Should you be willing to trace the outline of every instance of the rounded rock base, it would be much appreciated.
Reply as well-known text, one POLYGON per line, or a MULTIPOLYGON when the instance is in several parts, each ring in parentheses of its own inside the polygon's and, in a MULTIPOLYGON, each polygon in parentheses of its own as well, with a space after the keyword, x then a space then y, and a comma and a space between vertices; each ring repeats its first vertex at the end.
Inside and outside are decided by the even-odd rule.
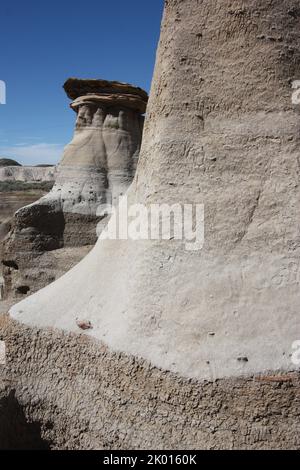
MULTIPOLYGON (((37 330, 12 321, 6 316, 1 316, 0 339, 6 341, 7 361, 1 372, 6 395, 12 394, 21 408, 27 423, 39 423, 41 443, 49 443, 52 449, 260 449, 300 449, 299 428, 300 374, 295 372, 220 380, 212 383, 185 379, 152 366, 145 361, 122 353, 113 353, 102 344, 88 338, 83 334, 68 334, 54 330, 37 330)), ((5 416, 0 408, 0 427, 5 426, 5 416)))

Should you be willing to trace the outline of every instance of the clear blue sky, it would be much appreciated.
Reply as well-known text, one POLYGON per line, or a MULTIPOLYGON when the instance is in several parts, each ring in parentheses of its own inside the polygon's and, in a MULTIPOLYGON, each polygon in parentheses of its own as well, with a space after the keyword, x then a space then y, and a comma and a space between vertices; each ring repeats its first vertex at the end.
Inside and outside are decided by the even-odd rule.
POLYGON ((14 157, 23 164, 52 163, 59 159, 63 146, 69 142, 72 136, 75 114, 69 107, 69 101, 62 88, 64 81, 71 76, 86 78, 103 78, 133 83, 149 91, 151 82, 163 8, 163 0, 53 0, 48 2, 40 0, 1 0, 0 12, 1 16, 0 37, 1 50, 0 61, 0 79, 6 82, 7 92, 6 105, 0 105, 0 156, 14 157))

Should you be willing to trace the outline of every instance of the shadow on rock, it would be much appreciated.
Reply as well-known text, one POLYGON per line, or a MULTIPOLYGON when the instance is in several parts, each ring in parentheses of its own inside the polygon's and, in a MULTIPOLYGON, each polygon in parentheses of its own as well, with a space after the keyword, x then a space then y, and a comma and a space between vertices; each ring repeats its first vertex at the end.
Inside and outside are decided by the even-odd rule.
POLYGON ((0 399, 0 450, 50 450, 50 443, 42 439, 41 434, 41 425, 37 422, 28 422, 21 405, 16 398, 14 391, 11 391, 8 396, 0 399))

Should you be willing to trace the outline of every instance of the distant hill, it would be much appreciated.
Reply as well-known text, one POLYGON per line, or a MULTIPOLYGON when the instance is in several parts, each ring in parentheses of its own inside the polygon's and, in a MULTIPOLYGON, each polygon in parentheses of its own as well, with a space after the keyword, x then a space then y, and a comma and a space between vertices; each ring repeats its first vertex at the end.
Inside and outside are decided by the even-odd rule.
POLYGON ((16 161, 12 159, 8 158, 0 158, 0 167, 11 166, 23 166, 20 164, 16 161))

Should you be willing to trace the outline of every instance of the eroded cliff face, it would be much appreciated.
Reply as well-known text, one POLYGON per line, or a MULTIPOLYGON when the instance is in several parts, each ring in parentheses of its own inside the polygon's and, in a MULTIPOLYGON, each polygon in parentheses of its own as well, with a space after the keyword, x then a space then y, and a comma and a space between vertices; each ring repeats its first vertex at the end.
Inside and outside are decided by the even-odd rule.
POLYGON ((0 182, 13 182, 17 181, 28 182, 50 182, 54 181, 56 169, 55 166, 40 167, 32 166, 4 166, 0 168, 0 182))
MULTIPOLYGON (((89 80, 69 79, 64 86, 69 97, 74 100, 70 105, 77 115, 74 137, 71 143, 66 147, 61 161, 57 168, 54 186, 49 193, 36 202, 17 211, 12 222, 12 229, 4 242, 3 257, 5 287, 4 296, 30 294, 51 282, 65 271, 57 270, 56 258, 47 252, 61 249, 74 248, 73 253, 80 253, 79 247, 92 246, 97 241, 97 235, 107 223, 107 214, 100 209, 107 204, 116 204, 120 195, 125 193, 133 179, 140 150, 144 117, 148 97, 146 92, 131 85, 100 80, 89 80), (49 258, 53 259, 54 266, 49 265, 49 258)), ((87 251, 83 250, 81 255, 73 257, 76 264, 87 251)), ((70 266, 69 260, 66 259, 66 271, 70 266)))
POLYGON ((27 384, 34 382, 34 393, 28 392, 23 400, 28 407, 38 396, 41 405, 38 414, 44 418, 69 396, 70 366, 77 378, 75 403, 80 403, 81 417, 70 402, 68 418, 62 411, 63 422, 84 423, 88 430, 74 435, 73 448, 142 447, 178 448, 183 442, 186 448, 298 448, 299 375, 291 361, 292 343, 300 337, 299 313, 300 295, 298 276, 300 252, 298 214, 300 198, 299 171, 300 125, 298 108, 292 102, 292 82, 299 79, 300 51, 299 6, 297 0, 202 0, 167 0, 141 154, 135 179, 128 192, 129 203, 138 202, 149 208, 152 203, 205 204, 205 242, 201 251, 187 251, 184 240, 101 240, 83 261, 58 281, 13 307, 3 336, 10 342, 7 376, 22 397, 22 388, 17 385, 19 377, 27 384), (32 356, 39 350, 52 351, 47 357, 62 357, 57 352, 63 342, 65 358, 55 373, 61 381, 58 395, 47 380, 40 386, 39 375, 53 377, 53 363, 34 370, 25 364, 17 345, 28 343, 33 345, 32 356), (88 387, 80 381, 88 372, 82 341, 94 348, 90 360, 93 367, 103 350, 108 373, 92 368, 88 387), (90 322, 91 329, 78 336, 78 318, 90 322), (102 390, 104 376, 121 391, 119 396, 108 387, 102 390), (93 391, 90 399, 81 394, 86 389, 93 391), (114 369, 121 363, 124 376, 114 369), (89 427, 82 416, 91 418, 89 427), (97 406, 102 411, 95 417, 97 406))

